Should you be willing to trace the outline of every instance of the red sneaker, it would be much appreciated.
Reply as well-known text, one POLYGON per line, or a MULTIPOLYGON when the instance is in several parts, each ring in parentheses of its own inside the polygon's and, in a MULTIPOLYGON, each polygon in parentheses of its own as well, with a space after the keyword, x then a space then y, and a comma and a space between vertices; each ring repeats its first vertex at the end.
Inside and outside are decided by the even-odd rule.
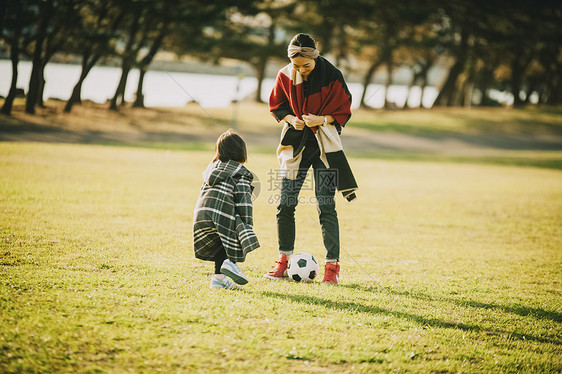
POLYGON ((329 262, 325 264, 325 271, 324 278, 321 284, 336 285, 339 283, 339 273, 340 267, 339 263, 335 262, 333 263, 329 262))
POLYGON ((282 280, 288 277, 286 272, 288 264, 288 262, 287 255, 283 254, 281 254, 278 261, 276 261, 276 265, 274 269, 271 270, 271 271, 264 275, 264 277, 274 280, 282 280))

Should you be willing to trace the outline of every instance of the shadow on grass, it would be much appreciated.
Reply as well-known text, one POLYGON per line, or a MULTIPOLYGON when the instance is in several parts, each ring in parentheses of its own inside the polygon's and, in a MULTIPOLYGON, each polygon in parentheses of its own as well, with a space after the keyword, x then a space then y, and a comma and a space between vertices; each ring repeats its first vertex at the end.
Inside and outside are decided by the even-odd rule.
POLYGON ((487 335, 496 336, 502 336, 507 338, 516 339, 523 341, 532 341, 558 345, 562 345, 562 341, 513 332, 500 331, 496 330, 486 330, 477 325, 462 323, 451 322, 433 318, 428 318, 414 314, 397 311, 389 310, 374 306, 369 306, 354 302, 344 301, 334 301, 314 296, 285 294, 267 291, 262 291, 261 295, 272 298, 277 298, 303 304, 309 304, 335 310, 350 312, 366 313, 376 315, 386 315, 414 322, 420 325, 435 328, 444 328, 457 329, 470 332, 481 332, 487 335))
POLYGON ((434 302, 447 302, 462 307, 467 307, 491 310, 497 310, 508 313, 516 314, 525 317, 531 316, 540 319, 550 320, 556 322, 562 322, 562 313, 545 310, 541 308, 535 308, 519 305, 512 305, 508 306, 491 303, 484 303, 472 300, 464 300, 442 297, 437 298, 419 292, 399 291, 393 290, 389 288, 382 288, 371 286, 366 286, 358 284, 342 284, 341 287, 344 287, 367 292, 383 292, 388 294, 413 298, 420 300, 434 302))
MULTIPOLYGON (((0 116, 0 141, 85 144, 169 150, 202 151, 213 151, 217 136, 231 125, 224 119, 216 120, 204 113, 187 117, 179 117, 176 113, 157 108, 148 110, 143 118, 156 124, 148 131, 137 117, 131 117, 127 122, 127 126, 136 131, 123 131, 118 128, 108 131, 70 129, 51 124, 36 123, 26 118, 0 116), (158 131, 158 121, 188 127, 191 120, 207 125, 207 130, 201 133, 195 133, 175 131, 158 131)), ((389 145, 375 140, 355 139, 349 136, 350 148, 346 151, 347 157, 387 160, 443 162, 513 166, 537 167, 551 169, 562 169, 562 159, 557 157, 545 158, 528 156, 512 157, 508 155, 486 156, 477 154, 469 156, 451 156, 428 150, 411 150, 405 144, 389 145)), ((408 133, 416 137, 430 137, 438 141, 432 147, 440 147, 440 140, 446 141, 449 137, 461 137, 464 143, 482 144, 486 143, 498 149, 562 150, 562 142, 531 137, 526 138, 515 134, 512 140, 509 135, 471 135, 410 125, 389 123, 385 124, 369 124, 353 123, 358 127, 364 126, 377 131, 391 131, 408 133)), ((241 131, 252 153, 267 154, 274 154, 278 141, 278 133, 274 134, 248 131, 241 131)), ((104 122, 111 120, 106 112, 94 111, 92 120, 104 122)), ((115 115, 126 116, 119 113, 115 115)))
MULTIPOLYGON (((470 125, 470 128, 476 130, 476 134, 465 133, 443 129, 438 129, 433 127, 389 122, 381 123, 353 122, 350 126, 361 128, 377 132, 392 132, 439 141, 440 140, 454 140, 466 144, 477 146, 483 146, 503 150, 549 150, 551 151, 562 150, 562 142, 554 139, 550 140, 534 137, 538 130, 542 129, 549 134, 558 137, 562 136, 562 127, 547 122, 538 124, 532 121, 518 120, 516 125, 511 125, 516 128, 515 133, 510 133, 506 131, 501 131, 493 132, 494 126, 498 127, 497 123, 492 121, 476 125, 470 125)), ((456 119, 453 121, 458 121, 461 119, 456 119)))
MULTIPOLYGON (((150 115, 158 118, 167 124, 173 123, 184 126, 187 131, 158 131, 158 125, 153 126, 150 130, 143 128, 143 122, 133 118, 129 119, 125 126, 117 127, 113 130, 77 129, 64 128, 51 124, 36 123, 24 119, 0 115, 0 142, 28 142, 74 144, 100 145, 169 150, 213 150, 217 139, 220 134, 230 128, 230 121, 216 120, 208 116, 189 116, 206 125, 205 131, 189 131, 189 120, 178 120, 174 115, 158 109, 150 109, 150 115)), ((268 137, 259 132, 241 131, 249 146, 254 148, 260 153, 267 153, 274 154, 278 140, 278 135, 268 137)), ((99 121, 104 121, 100 116, 99 121)))
MULTIPOLYGON (((535 117, 531 118, 527 118, 515 117, 505 121, 482 118, 468 118, 460 113, 447 113, 446 116, 452 121, 463 123, 464 126, 482 133, 498 132, 499 133, 514 133, 522 135, 528 135, 532 136, 536 134, 562 135, 562 126, 558 119, 551 118, 550 120, 540 120, 535 117)), ((514 112, 521 112, 523 115, 528 114, 533 114, 533 112, 523 109, 515 109, 514 112)), ((553 112, 549 113, 559 115, 559 113, 553 112)), ((539 111, 534 114, 542 114, 539 111)), ((546 111, 541 111, 547 113, 546 111)))
POLYGON ((390 151, 364 152, 352 151, 346 153, 348 157, 368 159, 402 161, 440 162, 466 164, 496 165, 505 166, 528 167, 534 167, 550 169, 562 169, 562 159, 543 159, 530 157, 482 156, 477 155, 473 156, 452 156, 420 151, 420 152, 390 151))
POLYGON ((26 122, 15 124, 0 124, 0 141, 16 141, 51 143, 100 145, 134 147, 136 148, 202 150, 213 149, 216 135, 181 134, 170 132, 159 132, 149 131, 134 133, 115 131, 105 131, 89 130, 75 131, 61 128, 54 126, 42 125, 26 122))

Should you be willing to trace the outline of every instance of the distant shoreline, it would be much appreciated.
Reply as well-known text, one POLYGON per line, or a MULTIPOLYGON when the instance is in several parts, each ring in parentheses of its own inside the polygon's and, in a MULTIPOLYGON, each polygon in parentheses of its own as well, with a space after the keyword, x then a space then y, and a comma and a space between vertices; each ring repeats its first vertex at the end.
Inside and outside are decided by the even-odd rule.
MULTIPOLYGON (((192 61, 184 61, 154 60, 149 67, 149 71, 162 71, 186 73, 198 74, 221 75, 237 76, 241 73, 243 77, 255 77, 255 72, 251 65, 242 61, 238 61, 230 60, 226 63, 219 65, 206 62, 192 61)), ((407 67, 400 67, 393 75, 393 84, 398 85, 410 85, 410 69, 407 67)), ((447 69, 439 67, 433 67, 433 73, 429 74, 428 86, 439 86, 447 69)), ((284 65, 278 61, 270 61, 267 66, 264 78, 274 79, 279 69, 284 65)), ((382 69, 372 76, 371 84, 377 84, 384 85, 386 81, 386 70, 382 69)), ((354 73, 345 74, 347 83, 363 83, 363 78, 362 74, 354 73)), ((50 63, 80 66, 80 61, 74 58, 70 61, 60 58, 55 58, 50 63)), ((119 61, 95 64, 96 66, 103 67, 111 67, 120 68, 119 61)), ((10 61, 9 57, 4 55, 0 55, 0 61, 10 61)), ((24 58, 19 62, 31 62, 31 60, 24 58)))

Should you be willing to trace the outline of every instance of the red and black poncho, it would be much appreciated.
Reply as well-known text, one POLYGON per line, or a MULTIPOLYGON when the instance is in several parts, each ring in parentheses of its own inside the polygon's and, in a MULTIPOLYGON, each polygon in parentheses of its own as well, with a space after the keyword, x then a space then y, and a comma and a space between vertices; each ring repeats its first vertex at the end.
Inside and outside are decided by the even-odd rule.
POLYGON ((302 120, 302 116, 308 114, 323 116, 329 115, 333 117, 332 126, 324 126, 311 128, 312 132, 307 130, 299 131, 286 123, 284 127, 277 153, 281 169, 287 175, 294 175, 293 171, 298 168, 302 151, 307 145, 315 137, 321 151, 320 157, 327 167, 338 170, 338 188, 347 200, 354 200, 357 185, 350 167, 344 154, 339 136, 343 127, 348 121, 351 116, 351 96, 341 72, 323 57, 319 56, 316 60, 316 65, 308 77, 306 84, 303 83, 302 75, 289 64, 280 70, 277 76, 275 85, 269 99, 269 109, 277 121, 281 121, 288 115, 294 115, 302 120))
POLYGON ((279 71, 275 84, 269 99, 269 107, 271 112, 279 122, 287 115, 292 114, 302 120, 302 115, 307 114, 322 115, 331 115, 334 119, 334 123, 339 133, 351 116, 351 96, 341 72, 323 57, 319 56, 316 60, 316 65, 308 78, 308 90, 305 94, 302 76, 289 64, 279 71))

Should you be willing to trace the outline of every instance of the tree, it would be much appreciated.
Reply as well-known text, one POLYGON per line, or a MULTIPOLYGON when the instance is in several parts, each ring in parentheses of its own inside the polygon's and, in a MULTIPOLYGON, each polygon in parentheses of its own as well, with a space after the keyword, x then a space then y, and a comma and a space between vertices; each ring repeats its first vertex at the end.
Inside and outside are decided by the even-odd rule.
POLYGON ((32 66, 26 102, 25 112, 29 114, 35 114, 35 107, 37 103, 40 89, 41 70, 43 66, 43 57, 44 43, 47 37, 48 27, 55 12, 54 1, 56 0, 46 0, 39 3, 39 10, 37 28, 35 40, 35 44, 32 61, 32 66))
POLYGON ((63 110, 68 113, 71 112, 73 105, 81 103, 81 93, 83 83, 93 67, 98 63, 102 57, 107 56, 114 50, 115 34, 125 15, 127 9, 126 5, 130 0, 112 1, 89 0, 83 7, 81 11, 82 17, 81 27, 76 30, 71 47, 67 50, 81 55, 81 70, 79 78, 73 89, 72 93, 63 110))
MULTIPOLYGON (((216 10, 221 5, 209 4, 201 0, 193 0, 178 2, 168 0, 159 2, 144 0, 134 0, 133 9, 125 21, 121 39, 125 45, 119 54, 122 61, 122 74, 114 96, 111 101, 110 110, 117 110, 119 105, 123 105, 126 85, 130 70, 135 67, 139 67, 139 78, 137 90, 137 97, 134 104, 135 107, 144 107, 143 89, 144 77, 153 58, 164 43, 165 38, 173 32, 178 33, 177 24, 181 22, 187 24, 190 29, 207 22, 206 15, 213 15, 212 11, 216 10), (191 24, 192 20, 195 25, 191 24)), ((196 32, 201 33, 201 28, 196 32)))
POLYGON ((140 108, 144 108, 144 100, 143 89, 144 77, 152 60, 162 44, 162 42, 168 31, 168 24, 164 22, 160 23, 158 32, 152 43, 148 52, 141 60, 138 65, 139 71, 139 75, 136 98, 134 104, 133 102, 133 107, 140 108))
POLYGON ((308 31, 317 37, 322 55, 329 55, 333 56, 335 65, 341 70, 347 73, 351 72, 352 68, 350 60, 353 50, 356 45, 353 40, 354 32, 354 28, 358 20, 372 11, 373 5, 371 1, 365 0, 325 0, 321 1, 311 0, 307 0, 300 3, 304 5, 300 8, 296 8, 297 15, 296 19, 301 22, 294 22, 290 25, 292 30, 296 32, 308 31))
POLYGON ((537 46, 537 52, 535 55, 535 63, 536 67, 532 72, 536 81, 535 86, 541 103, 552 105, 562 105, 562 45, 559 43, 562 38, 562 33, 560 29, 560 24, 562 24, 562 7, 554 4, 550 4, 539 9, 541 22, 539 23, 538 36, 540 41, 537 46))
POLYGON ((440 47, 451 55, 454 61, 435 101, 435 106, 450 106, 454 105, 455 96, 458 89, 458 78, 465 69, 467 60, 471 46, 472 39, 471 28, 474 24, 470 16, 470 10, 473 5, 468 1, 461 0, 448 3, 442 10, 442 19, 439 28, 441 40, 440 47))
POLYGON ((124 97, 128 76, 130 71, 133 67, 137 54, 144 45, 146 34, 142 32, 147 30, 146 26, 141 30, 143 19, 149 8, 142 0, 131 4, 126 13, 127 17, 122 35, 122 40, 125 44, 124 48, 119 54, 121 58, 121 76, 114 95, 110 102, 110 110, 118 111, 118 105, 124 105, 125 101, 124 97))
MULTIPOLYGON (((474 86, 481 94, 480 106, 490 106, 497 105, 496 101, 489 97, 490 90, 498 85, 498 80, 496 77, 496 72, 505 61, 505 45, 501 42, 501 38, 498 37, 498 33, 494 31, 489 31, 486 38, 482 37, 478 38, 474 46, 474 52, 476 56, 475 69, 473 78, 474 86)), ((502 21, 498 19, 496 25, 498 26, 502 21)))
POLYGON ((26 113, 31 114, 35 114, 35 105, 43 105, 43 91, 45 83, 44 76, 44 71, 45 67, 55 53, 62 50, 65 44, 68 42, 71 31, 76 29, 76 23, 79 18, 77 14, 81 2, 78 0, 45 0, 34 2, 39 10, 35 31, 34 46, 32 62, 33 62, 26 102, 26 113))
POLYGON ((562 48, 556 43, 549 43, 549 45, 544 47, 539 53, 538 60, 541 68, 538 74, 537 90, 539 95, 539 102, 550 105, 562 105, 562 48))
POLYGON ((537 19, 534 15, 534 6, 515 6, 507 10, 510 23, 508 31, 509 44, 511 48, 508 52, 510 58, 511 78, 511 89, 514 100, 513 105, 517 107, 524 105, 524 100, 521 96, 522 87, 524 83, 524 78, 528 67, 532 61, 536 52, 536 42, 530 38, 526 37, 526 33, 536 34, 537 25, 534 23, 537 19))
POLYGON ((407 54, 406 58, 403 63, 411 68, 412 72, 412 79, 409 84, 408 91, 404 106, 407 107, 411 91, 414 85, 419 85, 420 89, 420 98, 419 107, 423 107, 423 102, 425 89, 428 84, 428 75, 430 70, 440 57, 436 48, 437 40, 437 34, 434 29, 435 24, 439 18, 439 14, 432 9, 426 8, 421 8, 420 11, 425 12, 425 20, 416 25, 406 26, 407 35, 403 44, 407 54))
POLYGON ((27 26, 32 23, 33 14, 29 6, 25 6, 28 0, 22 0, 16 3, 14 0, 4 2, 2 22, 2 37, 10 47, 10 59, 12 63, 12 77, 9 91, 1 110, 2 114, 10 115, 12 111, 13 103, 16 96, 18 75, 18 66, 22 49, 25 49, 31 40, 27 26))
POLYGON ((2 37, 4 33, 4 26, 6 22, 7 16, 8 5, 8 1, 7 0, 3 0, 0 4, 0 37, 2 37))
POLYGON ((419 107, 423 106, 424 91, 428 83, 428 77, 429 71, 439 58, 439 55, 434 47, 436 40, 436 34, 433 30, 434 19, 435 13, 428 13, 428 19, 419 25, 414 25, 406 28, 408 36, 406 37, 406 41, 401 49, 404 56, 402 60, 402 64, 409 66, 412 72, 412 78, 408 86, 408 91, 404 106, 406 109, 414 85, 419 85, 421 90, 419 107))
POLYGON ((389 43, 384 44, 383 39, 388 41, 385 22, 381 20, 381 15, 378 11, 376 5, 371 8, 366 8, 364 16, 360 18, 357 26, 356 39, 358 44, 359 54, 361 58, 367 60, 368 67, 364 75, 363 82, 363 90, 359 102, 360 107, 366 107, 366 95, 368 87, 372 80, 374 74, 384 62, 385 58, 390 52, 384 49, 390 47, 389 43))
POLYGON ((248 62, 255 70, 258 84, 254 100, 262 103, 261 94, 263 81, 267 64, 270 58, 286 58, 286 49, 285 40, 277 40, 276 35, 277 29, 294 9, 294 3, 280 5, 271 1, 261 3, 256 7, 250 3, 245 6, 230 10, 225 18, 216 29, 220 31, 220 36, 216 41, 219 48, 215 48, 216 58, 225 57, 248 62))
POLYGON ((152 39, 147 53, 138 61, 137 66, 139 70, 139 76, 135 102, 134 100, 133 107, 138 108, 144 108, 144 103, 143 85, 145 75, 154 57, 163 44, 165 39, 172 30, 175 24, 179 22, 190 22, 184 16, 191 14, 196 9, 195 4, 186 2, 178 3, 175 1, 167 0, 155 4, 151 12, 157 27, 152 27, 155 31, 149 39, 152 39))
POLYGON ((410 41, 412 32, 416 26, 424 23, 429 14, 426 7, 422 5, 413 5, 409 2, 397 0, 380 0, 375 3, 364 6, 357 24, 359 46, 361 53, 368 57, 368 67, 363 82, 363 90, 360 102, 360 106, 366 106, 366 93, 374 74, 380 66, 385 65, 386 69, 386 78, 385 108, 390 106, 388 94, 390 86, 393 82, 393 72, 395 65, 404 61, 396 61, 399 48, 407 46, 410 41))
MULTIPOLYGON (((539 62, 542 50, 558 50, 560 36, 559 25, 561 21, 561 7, 546 1, 530 2, 519 0, 511 1, 503 0, 492 2, 481 0, 472 1, 456 0, 448 3, 440 9, 443 14, 442 21, 439 25, 440 37, 439 45, 454 61, 436 101, 436 105, 470 105, 472 87, 476 87, 481 91, 483 98, 480 103, 486 105, 492 102, 487 95, 490 88, 499 87, 500 83, 496 76, 500 70, 508 72, 508 77, 504 81, 513 96, 515 106, 525 105, 535 87, 545 87, 540 81, 547 82, 539 73, 544 70, 543 65, 550 66, 546 61, 539 62), (535 66, 533 80, 529 75, 531 66, 535 66)), ((552 58, 546 58, 551 61, 556 60, 552 58)))
MULTIPOLYGON (((507 13, 509 23, 505 35, 509 47, 507 51, 508 61, 511 72, 511 90, 514 100, 514 107, 526 105, 531 94, 539 84, 539 79, 544 79, 544 83, 550 87, 549 91, 553 94, 550 98, 555 100, 557 89, 560 93, 560 75, 562 48, 559 41, 562 36, 560 29, 560 22, 562 22, 562 7, 546 2, 541 2, 537 4, 521 1, 517 1, 507 13), (548 75, 541 75, 536 72, 549 71, 548 75), (533 65, 535 69, 530 69, 533 65)), ((560 98, 554 102, 560 103, 560 98)))

